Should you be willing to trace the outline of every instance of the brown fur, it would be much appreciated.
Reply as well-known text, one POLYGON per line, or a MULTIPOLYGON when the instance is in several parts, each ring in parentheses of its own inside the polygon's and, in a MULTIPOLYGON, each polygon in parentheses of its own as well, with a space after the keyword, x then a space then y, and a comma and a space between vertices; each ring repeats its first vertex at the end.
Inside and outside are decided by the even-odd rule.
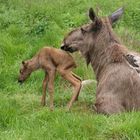
MULTIPOLYGON (((140 110, 140 79, 138 73, 135 69, 130 66, 129 62, 126 58, 126 55, 130 53, 126 48, 126 47, 122 45, 120 41, 113 31, 111 23, 109 17, 99 19, 99 18, 95 16, 95 12, 91 14, 89 14, 91 19, 93 22, 85 25, 80 28, 74 30, 72 33, 65 37, 62 48, 67 51, 73 52, 79 50, 86 59, 87 63, 91 63, 96 76, 97 82, 96 101, 95 106, 97 112, 107 114, 119 113, 125 111, 140 110)), ((119 18, 115 16, 115 20, 119 18)), ((89 11, 92 12, 92 10, 89 11)))
POLYGON ((45 77, 43 81, 43 93, 41 103, 44 106, 46 103, 46 88, 48 85, 48 89, 50 96, 50 108, 52 111, 54 104, 53 106, 54 90, 54 80, 56 71, 58 71, 61 76, 65 79, 69 81, 73 86, 74 87, 74 91, 71 99, 69 103, 68 104, 68 108, 69 110, 72 105, 72 104, 78 97, 81 86, 81 80, 77 75, 72 72, 72 69, 76 67, 76 65, 71 55, 68 53, 59 49, 57 49, 49 47, 45 47, 41 49, 32 59, 25 61, 22 62, 22 65, 20 69, 20 75, 18 80, 19 82, 23 82, 32 72, 39 69, 43 69, 45 73, 45 77))

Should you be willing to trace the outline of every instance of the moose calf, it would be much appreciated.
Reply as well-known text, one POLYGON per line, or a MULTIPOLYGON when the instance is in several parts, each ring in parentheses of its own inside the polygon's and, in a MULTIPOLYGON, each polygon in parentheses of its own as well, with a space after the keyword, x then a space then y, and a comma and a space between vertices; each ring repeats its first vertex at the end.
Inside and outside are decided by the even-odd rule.
POLYGON ((22 61, 22 65, 20 69, 20 74, 18 80, 18 82, 22 83, 23 82, 29 77, 32 72, 37 70, 39 69, 43 69, 45 73, 45 77, 43 81, 43 93, 41 101, 41 104, 44 106, 46 102, 46 88, 48 85, 48 89, 50 96, 50 109, 53 110, 54 106, 54 102, 53 104, 54 98, 54 80, 56 71, 65 79, 69 81, 73 86, 74 87, 74 91, 71 99, 67 106, 69 110, 75 100, 79 98, 78 97, 81 87, 81 80, 78 76, 73 73, 72 74, 72 69, 76 67, 76 65, 71 55, 63 50, 50 47, 44 47, 31 59, 26 61, 22 61))

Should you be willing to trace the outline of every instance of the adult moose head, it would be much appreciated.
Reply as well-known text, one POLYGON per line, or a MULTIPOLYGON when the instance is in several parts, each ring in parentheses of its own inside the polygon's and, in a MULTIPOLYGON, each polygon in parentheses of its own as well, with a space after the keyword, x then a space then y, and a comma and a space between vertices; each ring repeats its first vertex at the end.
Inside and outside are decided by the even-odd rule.
POLYGON ((102 24, 111 24, 108 26, 112 26, 115 22, 119 20, 119 19, 123 13, 123 8, 121 8, 116 11, 109 16, 104 18, 99 19, 96 15, 92 8, 90 8, 89 12, 89 16, 92 22, 93 23, 86 24, 81 27, 74 30, 69 33, 68 34, 64 39, 62 45, 61 44, 61 49, 66 50, 64 51, 68 51, 72 53, 79 50, 84 53, 84 50, 87 50, 87 48, 84 49, 84 47, 87 47, 87 45, 84 40, 86 40, 87 40, 88 36, 86 39, 85 38, 87 31, 89 36, 89 32, 94 33, 92 37, 94 38, 94 36, 96 37, 99 31, 103 30, 104 28, 101 27, 106 26, 102 24))
POLYGON ((113 31, 112 26, 121 16, 123 13, 123 8, 119 9, 109 16, 102 18, 98 18, 91 7, 89 11, 89 16, 92 21, 91 23, 82 26, 74 30, 67 35, 64 39, 61 49, 66 50, 64 51, 74 52, 79 50, 83 55, 86 58, 87 64, 91 63, 96 76, 97 82, 96 101, 95 106, 97 112, 107 114, 119 113, 124 111, 139 110, 140 108, 140 93, 139 95, 140 87, 140 79, 137 71, 130 66, 129 61, 125 58, 129 52, 126 47, 122 45, 120 41, 113 31))

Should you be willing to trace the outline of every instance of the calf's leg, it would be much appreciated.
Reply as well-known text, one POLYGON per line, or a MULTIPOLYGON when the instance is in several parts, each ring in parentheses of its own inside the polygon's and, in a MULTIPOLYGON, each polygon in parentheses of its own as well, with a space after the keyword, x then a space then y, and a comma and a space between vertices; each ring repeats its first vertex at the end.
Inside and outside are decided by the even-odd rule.
POLYGON ((79 93, 81 86, 81 81, 76 79, 73 75, 70 70, 67 70, 67 71, 63 69, 58 69, 58 71, 64 79, 68 80, 72 85, 73 85, 74 89, 72 97, 67 106, 68 111, 69 110, 73 103, 76 99, 79 93))
POLYGON ((49 77, 48 82, 48 90, 50 97, 50 110, 53 110, 54 108, 54 80, 56 71, 54 70, 52 70, 48 72, 48 79, 49 77))
MULTIPOLYGON (((82 81, 80 77, 75 74, 76 73, 71 72, 73 76, 74 76, 76 81, 82 83, 82 81)), ((77 95, 75 100, 78 101, 78 99, 80 92, 82 84, 80 87, 80 89, 77 95)))
POLYGON ((43 86, 43 93, 41 101, 41 105, 44 106, 45 106, 46 102, 46 90, 48 82, 48 77, 46 72, 45 75, 45 79, 44 77, 42 88, 43 86))

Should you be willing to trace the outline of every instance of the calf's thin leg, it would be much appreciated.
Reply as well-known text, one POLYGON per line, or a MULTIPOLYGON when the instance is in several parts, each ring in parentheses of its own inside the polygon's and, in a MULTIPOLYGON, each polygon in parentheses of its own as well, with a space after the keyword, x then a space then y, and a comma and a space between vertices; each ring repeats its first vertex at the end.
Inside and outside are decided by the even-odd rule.
POLYGON ((50 97, 50 110, 53 110, 54 108, 54 80, 56 71, 54 70, 52 70, 48 72, 48 79, 49 77, 48 82, 48 90, 50 97))
POLYGON ((66 71, 62 69, 60 69, 58 70, 62 77, 67 80, 73 85, 74 89, 72 97, 67 106, 68 107, 68 111, 69 110, 73 103, 76 99, 76 97, 77 97, 80 90, 81 84, 81 82, 74 77, 71 72, 72 71, 66 71))
POLYGON ((46 102, 46 90, 48 82, 48 77, 46 72, 45 74, 45 78, 44 78, 42 87, 43 89, 43 93, 41 101, 41 105, 44 106, 45 106, 46 102))
POLYGON ((78 97, 81 86, 81 82, 80 81, 76 81, 75 77, 74 77, 70 74, 67 75, 66 74, 64 78, 68 80, 74 87, 74 89, 71 99, 68 104, 67 106, 69 111, 69 109, 70 109, 73 103, 76 99, 78 97))
MULTIPOLYGON (((72 74, 76 79, 76 81, 82 83, 82 81, 79 76, 78 77, 75 73, 71 72, 72 74)), ((78 101, 78 98, 80 93, 81 87, 82 86, 81 84, 80 89, 77 95, 75 100, 78 101)))

